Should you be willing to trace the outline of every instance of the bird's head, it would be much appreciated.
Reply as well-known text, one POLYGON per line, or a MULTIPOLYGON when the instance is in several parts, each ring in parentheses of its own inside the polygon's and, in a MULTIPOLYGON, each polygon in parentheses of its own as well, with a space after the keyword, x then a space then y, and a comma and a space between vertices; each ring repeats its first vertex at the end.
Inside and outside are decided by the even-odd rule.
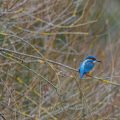
POLYGON ((87 60, 91 60, 93 63, 100 62, 102 61, 97 60, 95 56, 88 56, 84 59, 87 60))

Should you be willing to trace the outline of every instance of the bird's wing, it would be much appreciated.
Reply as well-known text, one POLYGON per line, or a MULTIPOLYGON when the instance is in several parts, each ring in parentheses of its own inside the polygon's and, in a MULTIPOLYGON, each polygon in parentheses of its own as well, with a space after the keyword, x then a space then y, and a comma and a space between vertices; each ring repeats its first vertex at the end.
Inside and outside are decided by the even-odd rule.
POLYGON ((84 72, 86 73, 90 72, 93 68, 94 67, 94 63, 90 62, 86 62, 84 66, 84 72))
POLYGON ((84 70, 85 62, 84 60, 81 64, 79 69, 80 77, 81 79, 84 75, 85 73, 84 70))

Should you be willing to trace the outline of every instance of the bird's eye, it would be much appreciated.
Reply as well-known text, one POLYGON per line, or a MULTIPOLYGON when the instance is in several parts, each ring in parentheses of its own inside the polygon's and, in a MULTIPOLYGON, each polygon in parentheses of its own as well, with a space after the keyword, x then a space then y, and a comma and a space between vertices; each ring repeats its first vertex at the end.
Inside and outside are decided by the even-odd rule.
POLYGON ((92 60, 96 61, 95 57, 94 59, 93 57, 92 60))

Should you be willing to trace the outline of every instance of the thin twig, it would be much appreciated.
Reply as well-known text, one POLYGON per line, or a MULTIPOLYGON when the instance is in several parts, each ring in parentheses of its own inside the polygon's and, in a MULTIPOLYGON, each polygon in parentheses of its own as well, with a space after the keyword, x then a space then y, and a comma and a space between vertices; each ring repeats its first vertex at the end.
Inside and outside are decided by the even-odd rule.
POLYGON ((10 52, 24 56, 25 56, 38 59, 39 60, 43 60, 41 61, 48 62, 54 64, 56 64, 63 67, 67 68, 76 72, 78 72, 78 69, 73 68, 69 66, 63 64, 52 60, 46 59, 44 60, 43 58, 31 55, 29 55, 27 54, 14 51, 4 48, 0 48, 0 51, 3 51, 10 52))

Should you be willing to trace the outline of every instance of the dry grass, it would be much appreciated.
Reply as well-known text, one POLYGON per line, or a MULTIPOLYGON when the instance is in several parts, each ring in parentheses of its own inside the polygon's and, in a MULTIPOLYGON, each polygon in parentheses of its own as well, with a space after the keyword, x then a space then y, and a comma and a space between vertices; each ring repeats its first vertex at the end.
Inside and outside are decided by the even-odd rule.
POLYGON ((119 92, 120 64, 120 43, 119 36, 120 38, 119 30, 120 25, 119 18, 120 18, 119 9, 120 2, 116 0, 114 2, 111 0, 64 0, 12 0, 4 0, 0 2, 0 111, 7 120, 89 120, 120 119, 120 96, 119 92), (93 74, 94 78, 90 78, 81 81, 79 78, 78 70, 80 62, 86 55, 96 55, 98 59, 102 60, 102 64, 97 64, 93 74), (111 81, 107 83, 105 80, 111 81))

